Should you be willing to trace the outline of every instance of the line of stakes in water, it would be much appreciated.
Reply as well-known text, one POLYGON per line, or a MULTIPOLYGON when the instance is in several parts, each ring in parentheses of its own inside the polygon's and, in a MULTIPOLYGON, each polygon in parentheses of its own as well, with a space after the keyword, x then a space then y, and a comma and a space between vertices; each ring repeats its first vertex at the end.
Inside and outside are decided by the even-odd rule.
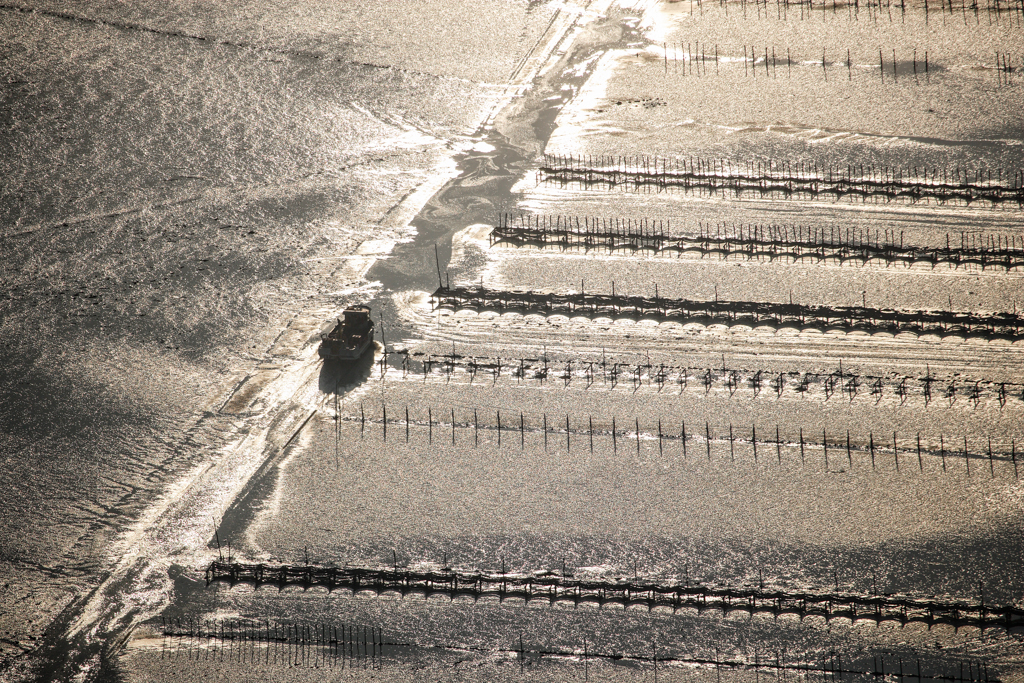
POLYGON ((1015 439, 1003 443, 984 436, 981 448, 969 448, 968 436, 947 440, 945 435, 923 437, 920 433, 901 437, 897 432, 877 436, 872 432, 854 439, 848 430, 837 435, 824 428, 820 432, 778 425, 758 433, 757 424, 741 427, 732 424, 712 426, 708 421, 687 424, 685 420, 671 426, 659 419, 652 429, 642 430, 638 417, 621 422, 615 417, 599 419, 596 428, 593 416, 577 417, 575 427, 568 413, 550 421, 546 413, 526 415, 523 411, 515 412, 503 422, 500 409, 494 411, 494 422, 489 421, 490 410, 484 414, 486 421, 481 422, 478 409, 465 413, 465 421, 457 421, 454 407, 435 416, 432 408, 426 408, 427 420, 411 419, 408 406, 404 406, 406 418, 388 418, 386 405, 381 406, 381 416, 369 416, 361 403, 359 416, 340 416, 341 420, 359 424, 361 438, 369 438, 379 426, 382 440, 388 442, 388 424, 403 426, 406 444, 412 432, 425 436, 428 444, 433 444, 435 431, 448 444, 443 434, 450 431, 450 446, 458 445, 457 435, 472 430, 472 448, 481 447, 480 431, 494 434, 497 448, 502 448, 502 431, 514 437, 506 443, 518 443, 521 450, 526 449, 526 434, 543 434, 544 450, 564 442, 566 454, 573 454, 573 440, 593 454, 595 437, 611 439, 613 453, 635 451, 637 456, 656 447, 658 455, 688 459, 691 448, 705 452, 707 461, 713 461, 712 445, 729 445, 729 461, 736 461, 737 445, 750 448, 753 464, 777 462, 781 466, 784 461, 783 452, 792 453, 791 460, 798 455, 800 466, 818 466, 810 457, 813 452, 821 452, 823 472, 848 472, 857 468, 857 461, 869 457, 871 469, 876 471, 890 457, 896 470, 924 471, 925 455, 931 461, 939 460, 943 474, 953 470, 952 463, 960 463, 970 478, 972 460, 976 469, 987 470, 991 478, 996 477, 996 464, 1000 464, 1000 471, 1012 469, 1014 479, 1018 478, 1015 439), (443 421, 450 414, 450 422, 443 421))
POLYGON ((400 353, 400 366, 404 379, 413 374, 422 374, 424 381, 435 372, 451 381, 458 370, 468 375, 471 385, 480 377, 495 383, 503 376, 515 382, 534 381, 588 390, 598 385, 613 390, 619 387, 635 391, 646 385, 660 392, 676 391, 681 394, 690 389, 708 394, 713 389, 727 389, 731 397, 742 389, 749 388, 755 398, 762 395, 780 398, 788 391, 807 398, 813 386, 820 386, 825 401, 838 397, 852 401, 860 397, 879 402, 888 395, 895 396, 902 404, 911 399, 923 400, 926 405, 941 398, 952 404, 961 398, 976 408, 984 401, 995 399, 1002 409, 1011 401, 1024 403, 1024 384, 958 377, 939 378, 927 370, 924 376, 896 375, 878 376, 843 370, 842 363, 832 372, 774 372, 725 367, 678 366, 664 363, 655 365, 649 359, 645 362, 628 362, 608 358, 590 359, 517 358, 511 357, 481 358, 450 354, 414 359, 407 353, 400 353))

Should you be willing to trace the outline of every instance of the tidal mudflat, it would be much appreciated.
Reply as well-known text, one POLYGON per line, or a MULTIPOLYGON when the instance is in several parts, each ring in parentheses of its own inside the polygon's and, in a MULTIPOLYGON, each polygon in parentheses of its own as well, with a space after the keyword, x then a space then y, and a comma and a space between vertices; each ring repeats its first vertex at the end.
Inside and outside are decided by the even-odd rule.
POLYGON ((6 678, 118 680, 722 680, 1015 680, 1021 676, 1023 360, 1024 182, 1022 6, 1009 3, 583 2, 473 3, 276 7, 28 5, 3 9, 6 177, 0 196, 6 298, 2 302, 5 479, 3 633, 6 678), (374 348, 357 361, 323 362, 316 353, 322 326, 354 303, 369 303, 376 323, 374 348))

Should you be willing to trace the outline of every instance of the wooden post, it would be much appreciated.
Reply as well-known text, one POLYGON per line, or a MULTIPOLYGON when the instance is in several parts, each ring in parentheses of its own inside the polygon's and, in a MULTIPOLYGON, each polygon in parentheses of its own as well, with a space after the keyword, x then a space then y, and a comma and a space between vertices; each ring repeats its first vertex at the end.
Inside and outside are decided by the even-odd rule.
POLYGON ((824 455, 825 471, 828 472, 828 448, 827 437, 825 429, 823 429, 823 441, 824 455))
POLYGON ((970 477, 969 456, 967 446, 967 438, 965 434, 963 441, 964 446, 963 447, 963 452, 965 460, 966 466, 967 476, 970 477))

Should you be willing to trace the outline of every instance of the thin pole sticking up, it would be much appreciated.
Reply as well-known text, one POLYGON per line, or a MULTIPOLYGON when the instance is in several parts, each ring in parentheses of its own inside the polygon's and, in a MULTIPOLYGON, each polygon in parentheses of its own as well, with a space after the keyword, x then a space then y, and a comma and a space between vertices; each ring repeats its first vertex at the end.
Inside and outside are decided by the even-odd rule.
POLYGON ((439 284, 439 288, 443 287, 439 262, 439 256, 436 241, 434 245, 435 255, 435 259, 439 284))

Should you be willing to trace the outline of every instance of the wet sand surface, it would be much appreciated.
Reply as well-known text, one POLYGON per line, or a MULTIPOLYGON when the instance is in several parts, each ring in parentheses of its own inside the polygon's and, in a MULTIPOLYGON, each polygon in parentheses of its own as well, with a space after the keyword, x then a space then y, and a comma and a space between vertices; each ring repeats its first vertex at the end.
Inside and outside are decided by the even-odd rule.
POLYGON ((874 678, 990 681, 1020 678, 1022 624, 971 620, 1020 603, 1023 365, 1018 331, 861 329, 811 324, 664 318, 653 312, 436 307, 435 288, 600 295, 971 313, 987 321, 1022 311, 1021 266, 940 263, 546 246, 495 242, 494 225, 579 226, 689 237, 808 235, 957 252, 1020 242, 1021 204, 642 187, 551 179, 539 168, 556 157, 580 167, 640 167, 648 157, 721 169, 864 169, 864 175, 920 179, 954 173, 1015 187, 1023 161, 1020 68, 996 69, 1001 54, 1019 61, 1022 8, 891 5, 647 2, 473 2, 352 6, 181 3, 117 6, 46 2, 0 8, 4 79, 0 201, 3 472, 1 628, 4 678, 118 680, 720 680, 874 678), (795 602, 707 609, 646 603, 643 589, 621 602, 449 592, 452 571, 510 579, 558 577, 610 586, 685 585, 960 602, 961 623, 905 621, 906 613, 803 615, 795 602), (434 589, 210 580, 211 562, 435 572, 434 589), (372 305, 377 343, 360 361, 338 365, 317 358, 319 333, 348 303, 372 305))
POLYGON ((309 362, 300 352, 330 317, 374 288, 361 275, 369 263, 407 233, 406 222, 454 168, 451 156, 460 149, 551 17, 546 7, 448 4, 434 11, 413 6, 314 8, 175 3, 100 7, 92 4, 40 3, 4 6, 2 13, 4 125, 0 201, 3 248, 3 513, 2 649, 7 677, 51 677, 101 669, 97 658, 68 647, 65 632, 83 600, 134 547, 122 539, 155 505, 280 407, 280 384, 309 362), (508 47, 488 54, 464 49, 464 41, 488 42, 499 36, 508 47))

